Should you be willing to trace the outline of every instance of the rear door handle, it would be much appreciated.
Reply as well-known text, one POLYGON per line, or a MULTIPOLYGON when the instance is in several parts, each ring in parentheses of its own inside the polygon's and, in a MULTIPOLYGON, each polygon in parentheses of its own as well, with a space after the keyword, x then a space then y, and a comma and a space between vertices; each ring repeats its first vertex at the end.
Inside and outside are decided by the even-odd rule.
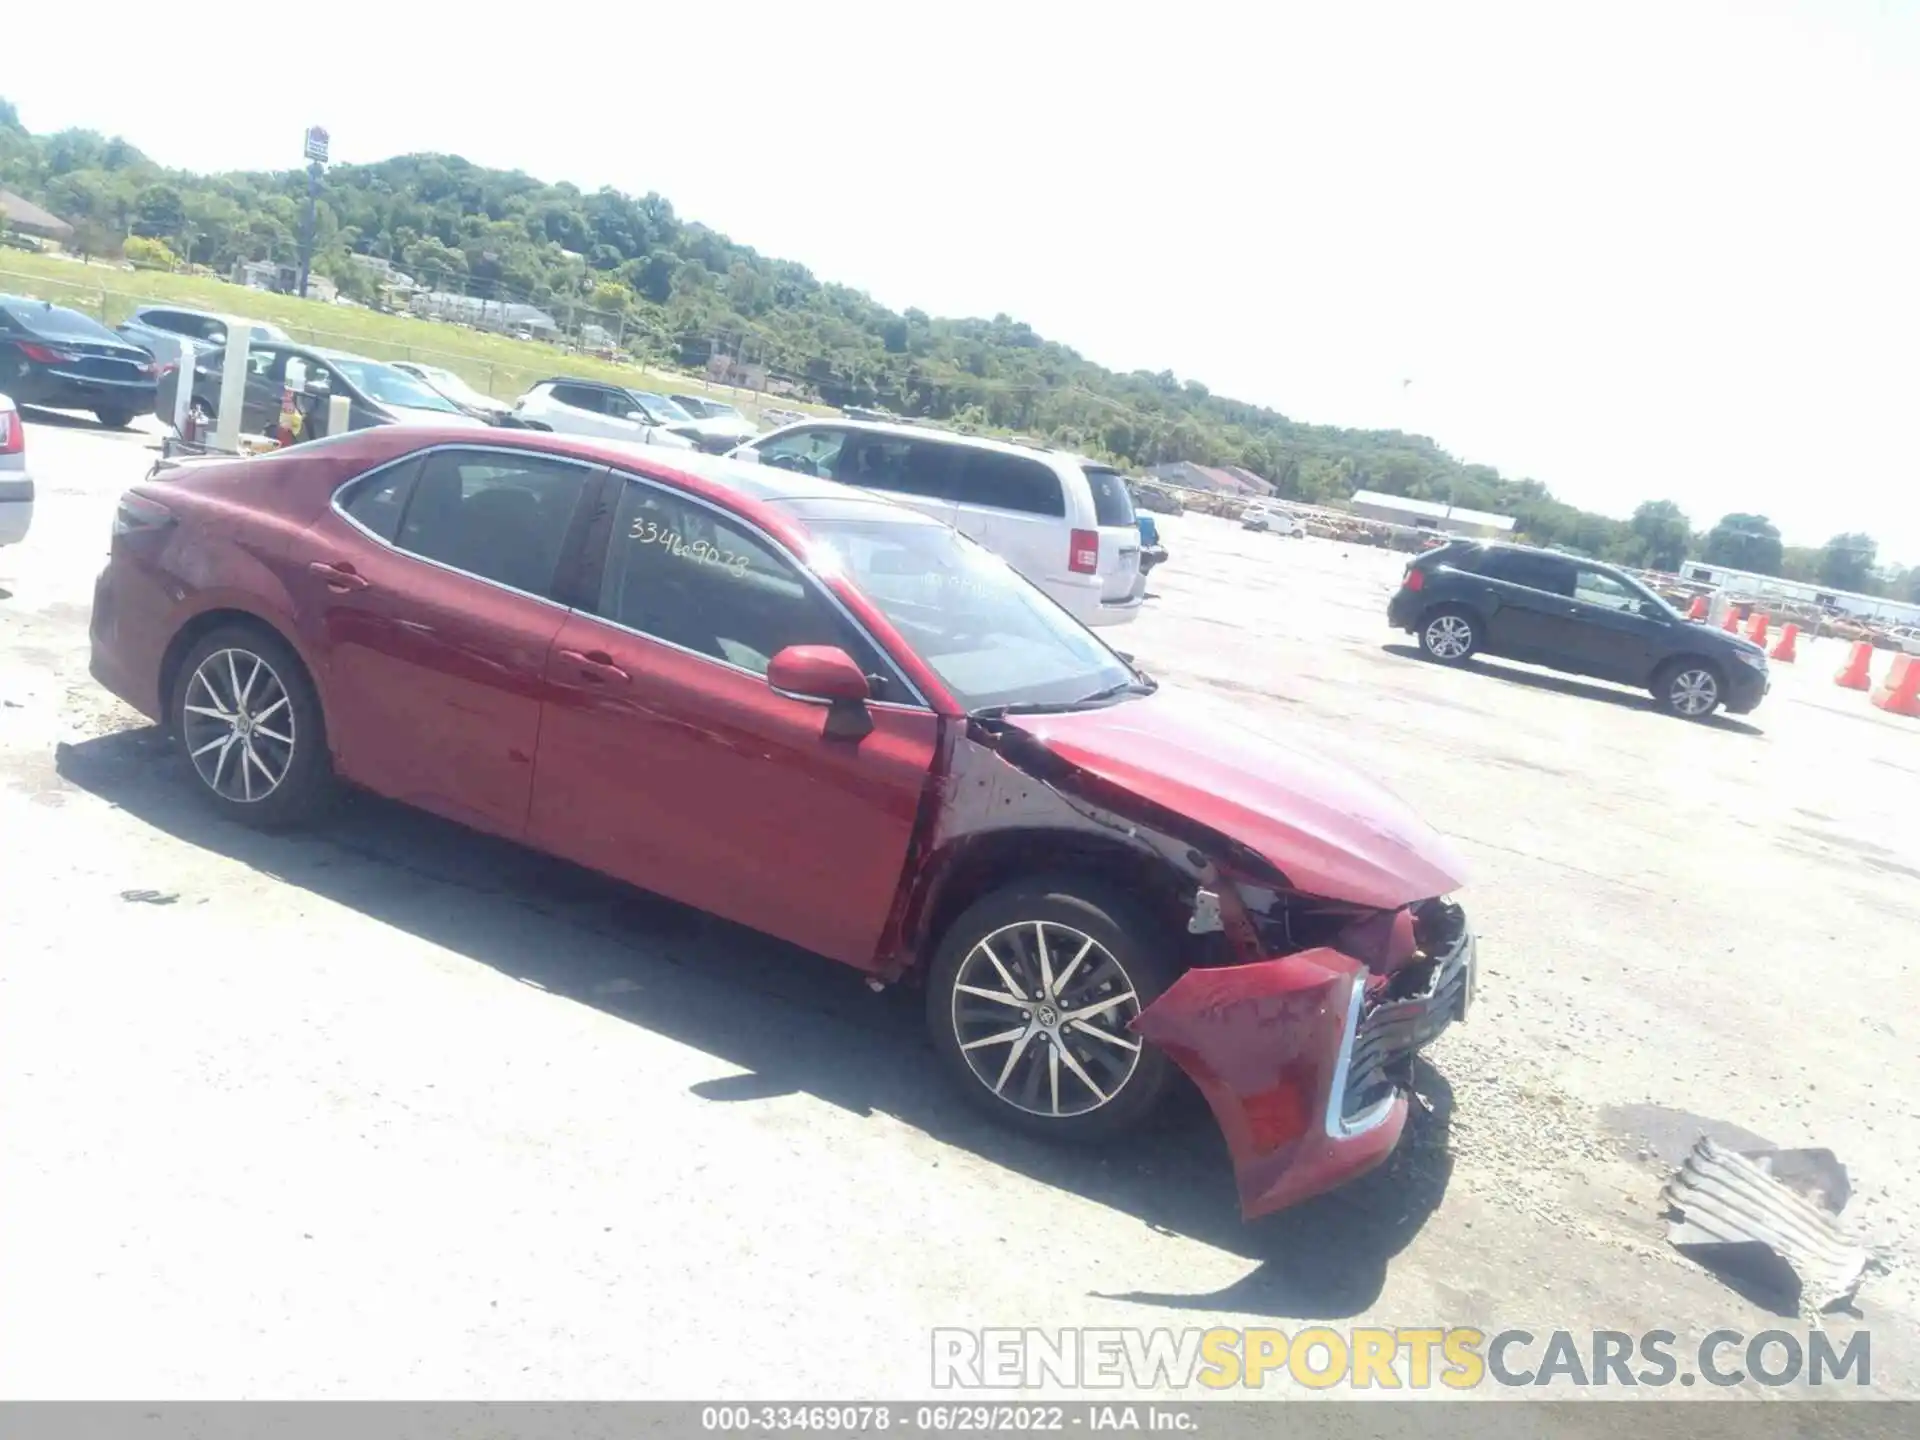
POLYGON ((600 683, 626 683, 630 678, 629 673, 615 664, 609 653, 599 650, 584 652, 568 649, 559 651, 560 658, 580 668, 583 678, 600 683))
POLYGON ((329 588, 337 593, 366 590, 370 587, 370 582, 358 574, 349 562, 341 561, 337 562, 315 561, 308 565, 309 573, 321 578, 329 588))

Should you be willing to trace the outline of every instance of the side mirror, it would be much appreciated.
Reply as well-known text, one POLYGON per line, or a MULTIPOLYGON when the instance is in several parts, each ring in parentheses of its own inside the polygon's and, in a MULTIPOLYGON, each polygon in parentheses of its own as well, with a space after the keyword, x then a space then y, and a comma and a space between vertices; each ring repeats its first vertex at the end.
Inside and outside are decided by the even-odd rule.
POLYGON ((771 658, 767 674, 769 686, 777 693, 796 698, 826 701, 830 707, 823 734, 830 739, 857 740, 872 732, 872 722, 865 703, 871 693, 868 679, 853 659, 840 647, 801 645, 785 647, 771 658))
POLYGON ((1662 623, 1666 622, 1669 617, 1667 613, 1661 606, 1649 601, 1641 601, 1638 606, 1639 612, 1643 618, 1662 623))
POLYGON ((648 418, 644 413, 637 410, 631 410, 626 413, 624 417, 627 421, 643 425, 649 423, 648 418))

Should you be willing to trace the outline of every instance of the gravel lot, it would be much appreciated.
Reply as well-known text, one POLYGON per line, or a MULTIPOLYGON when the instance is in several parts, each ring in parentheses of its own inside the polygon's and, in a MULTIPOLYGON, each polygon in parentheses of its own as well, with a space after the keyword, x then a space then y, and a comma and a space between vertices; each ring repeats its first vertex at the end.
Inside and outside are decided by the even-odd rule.
POLYGON ((1402 557, 1244 532, 1206 517, 1159 518, 1170 554, 1145 617, 1114 638, 1156 674, 1313 742, 1383 781, 1461 843, 1477 870, 1464 896, 1482 940, 1479 1009, 1432 1050, 1423 1081, 1431 1107, 1389 1169, 1299 1210, 1243 1226, 1221 1145, 1191 1105, 1125 1151, 1060 1155, 981 1126, 950 1099, 932 1071, 911 995, 870 995, 850 972, 561 865, 367 798, 320 834, 269 839, 207 819, 152 732, 87 679, 85 618, 116 495, 145 471, 150 438, 33 416, 27 444, 43 497, 28 543, 0 553, 0 1396, 904 1397, 927 1393, 931 1327, 1353 1323, 1752 1331, 1787 1322, 1667 1252, 1656 1192, 1699 1131, 1833 1147, 1853 1173, 1852 1225, 1886 1253, 1853 1318, 1873 1331, 1875 1389, 1917 1393, 1920 1112, 1913 938, 1920 926, 1920 729, 1830 685, 1839 646, 1807 645, 1754 716, 1696 727, 1655 714, 1647 698, 1491 661, 1457 672, 1423 663, 1382 618, 1402 557))

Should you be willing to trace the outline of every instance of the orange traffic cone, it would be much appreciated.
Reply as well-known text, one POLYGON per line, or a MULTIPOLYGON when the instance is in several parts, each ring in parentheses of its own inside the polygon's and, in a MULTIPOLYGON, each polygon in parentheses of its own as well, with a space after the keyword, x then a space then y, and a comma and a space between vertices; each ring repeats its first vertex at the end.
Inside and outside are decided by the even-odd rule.
POLYGON ((1866 640, 1853 643, 1846 665, 1835 675, 1835 683, 1844 688, 1863 691, 1871 690, 1870 668, 1872 647, 1866 640))
POLYGON ((1796 642, 1799 631, 1796 623, 1788 622, 1784 627, 1778 640, 1769 654, 1771 660, 1793 663, 1796 658, 1796 642))
POLYGON ((1770 617, 1766 612, 1754 611, 1748 622, 1747 638, 1756 643, 1764 645, 1767 637, 1770 617))
POLYGON ((1686 618, 1691 621, 1705 620, 1708 614, 1708 601, 1706 595, 1695 595, 1692 600, 1687 611, 1686 618))
POLYGON ((1899 654, 1895 658, 1885 683, 1871 693, 1871 704, 1892 713, 1920 717, 1920 658, 1906 654, 1899 654))
POLYGON ((1721 628, 1728 633, 1737 635, 1739 628, 1739 618, 1737 608, 1730 607, 1722 621, 1721 628))

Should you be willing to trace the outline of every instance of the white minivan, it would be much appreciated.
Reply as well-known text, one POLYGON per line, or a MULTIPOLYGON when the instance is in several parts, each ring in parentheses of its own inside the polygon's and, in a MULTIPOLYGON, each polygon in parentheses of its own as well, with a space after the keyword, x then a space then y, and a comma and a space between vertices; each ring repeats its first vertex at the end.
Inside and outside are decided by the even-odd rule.
POLYGON ((789 425, 732 452, 732 456, 872 490, 945 521, 997 554, 1087 626, 1122 624, 1135 618, 1145 596, 1138 569, 1141 539, 1131 499, 1121 471, 1069 453, 920 426, 823 418, 789 425))

